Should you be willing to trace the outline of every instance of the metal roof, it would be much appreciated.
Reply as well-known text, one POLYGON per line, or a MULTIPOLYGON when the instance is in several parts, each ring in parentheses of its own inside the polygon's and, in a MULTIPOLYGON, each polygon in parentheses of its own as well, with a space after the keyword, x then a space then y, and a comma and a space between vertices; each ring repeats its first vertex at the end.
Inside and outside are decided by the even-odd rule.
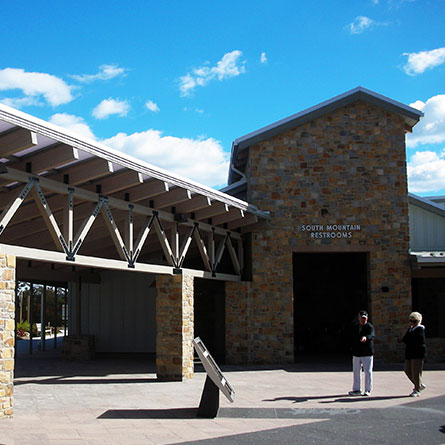
POLYGON ((261 211, 248 203, 179 175, 174 174, 111 148, 99 142, 78 135, 71 131, 57 126, 2 104, 0 104, 0 138, 8 132, 18 128, 24 128, 30 130, 38 135, 37 143, 30 148, 10 154, 17 158, 28 157, 56 143, 62 143, 80 150, 80 156, 78 160, 60 165, 56 168, 61 170, 68 165, 72 167, 78 162, 97 157, 107 160, 115 165, 114 171, 119 171, 123 169, 128 169, 140 173, 149 178, 165 182, 173 186, 184 188, 195 194, 206 196, 216 201, 222 202, 228 205, 262 217, 268 217, 267 213, 261 211))
POLYGON ((431 198, 418 196, 412 193, 408 193, 408 197, 409 203, 415 205, 440 216, 445 217, 445 208, 443 204, 439 204, 433 201, 431 198))
MULTIPOLYGON (((376 105, 394 113, 403 116, 407 127, 410 130, 419 120, 423 116, 422 112, 413 108, 360 86, 297 113, 236 139, 232 144, 232 148, 230 165, 240 168, 237 164, 238 157, 243 159, 247 156, 240 153, 253 144, 263 141, 306 122, 312 120, 338 108, 353 102, 360 100, 376 105)), ((228 184, 233 184, 235 175, 230 167, 229 171, 228 184)))

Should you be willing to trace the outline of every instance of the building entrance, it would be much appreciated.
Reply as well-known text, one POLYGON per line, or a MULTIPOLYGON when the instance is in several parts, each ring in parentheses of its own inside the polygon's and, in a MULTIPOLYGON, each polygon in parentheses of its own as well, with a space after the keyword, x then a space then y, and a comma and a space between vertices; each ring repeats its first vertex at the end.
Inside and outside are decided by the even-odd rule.
POLYGON ((349 330, 359 310, 368 308, 368 253, 295 253, 293 257, 294 303, 294 343, 296 360, 303 355, 328 353, 345 354, 349 352, 349 330))
POLYGON ((199 336, 207 348, 218 363, 224 363, 225 359, 225 282, 221 281, 201 279, 196 278, 194 281, 194 337, 199 336))

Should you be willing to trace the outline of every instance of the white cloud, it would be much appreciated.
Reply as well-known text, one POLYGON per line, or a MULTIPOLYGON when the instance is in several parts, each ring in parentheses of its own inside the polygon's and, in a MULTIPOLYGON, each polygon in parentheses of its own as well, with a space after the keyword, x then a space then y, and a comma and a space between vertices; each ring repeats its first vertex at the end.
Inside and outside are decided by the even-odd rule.
POLYGON ((149 110, 153 112, 159 112, 160 110, 158 105, 154 102, 150 100, 145 103, 145 107, 149 110))
POLYGON ((411 158, 407 165, 409 188, 411 192, 415 193, 436 192, 445 189, 445 149, 439 154, 428 150, 416 152, 411 158))
POLYGON ((409 105, 410 106, 424 112, 424 116, 414 128, 412 133, 407 135, 407 147, 413 148, 420 144, 435 144, 445 142, 445 94, 441 95, 437 95, 432 97, 425 102, 419 100, 409 105))
POLYGON ((261 63, 267 63, 268 60, 265 52, 262 52, 260 58, 261 63))
POLYGON ((82 136, 93 140, 97 139, 88 125, 85 123, 83 118, 77 116, 64 113, 57 113, 52 116, 49 120, 52 124, 68 129, 82 136))
POLYGON ((213 67, 205 66, 193 69, 192 73, 188 73, 180 78, 180 83, 179 88, 182 96, 187 96, 191 94, 197 86, 205 86, 212 80, 216 79, 220 81, 229 78, 238 76, 245 72, 244 62, 240 62, 239 60, 242 55, 242 52, 238 50, 233 51, 225 54, 219 62, 213 67))
POLYGON ((104 64, 99 66, 99 73, 92 75, 85 74, 79 75, 71 75, 71 77, 82 83, 90 83, 97 80, 108 80, 121 75, 125 74, 126 70, 125 68, 121 68, 116 65, 108 65, 104 64))
POLYGON ((430 51, 423 51, 416 53, 404 53, 403 55, 408 57, 407 63, 403 67, 407 74, 413 76, 417 74, 420 74, 429 69, 431 69, 445 63, 445 47, 441 47, 430 51))
POLYGON ((146 131, 130 134, 121 133, 102 142, 114 148, 172 172, 191 179, 203 184, 216 187, 225 184, 227 178, 229 155, 223 151, 221 144, 212 138, 200 139, 179 138, 170 136, 163 136, 161 132, 151 129, 146 131))
POLYGON ((386 26, 388 23, 378 22, 368 17, 364 16, 357 16, 354 21, 347 25, 347 28, 351 34, 360 34, 377 26, 386 26))
POLYGON ((109 99, 105 99, 93 109, 92 114, 95 118, 99 119, 103 119, 108 118, 111 114, 116 114, 120 116, 126 116, 128 112, 130 107, 127 101, 116 100, 111 98, 107 98, 109 99))
POLYGON ((46 73, 26 72, 22 69, 10 68, 6 68, 0 71, 0 90, 22 90, 28 100, 32 99, 36 99, 41 95, 50 105, 55 106, 67 103, 73 100, 71 92, 72 87, 67 84, 61 79, 55 76, 46 73))
POLYGON ((40 106, 44 104, 35 97, 33 97, 27 96, 29 97, 17 98, 6 98, 0 99, 0 103, 4 104, 13 108, 19 109, 26 106, 40 106))

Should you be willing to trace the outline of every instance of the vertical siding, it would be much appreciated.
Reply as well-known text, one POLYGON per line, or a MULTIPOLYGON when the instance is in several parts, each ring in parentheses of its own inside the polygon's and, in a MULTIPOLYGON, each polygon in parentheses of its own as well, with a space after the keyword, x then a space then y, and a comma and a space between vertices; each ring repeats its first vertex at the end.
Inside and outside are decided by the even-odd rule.
POLYGON ((150 353, 155 352, 155 337, 156 333, 155 316, 155 307, 156 291, 155 287, 151 287, 155 276, 146 274, 104 271, 101 275, 101 284, 82 283, 82 304, 81 308, 82 316, 82 335, 95 335, 96 347, 97 352, 141 352, 150 353))
POLYGON ((414 251, 432 251, 445 250, 445 217, 436 214, 428 211, 420 207, 410 204, 409 207, 410 229, 410 248, 414 251))

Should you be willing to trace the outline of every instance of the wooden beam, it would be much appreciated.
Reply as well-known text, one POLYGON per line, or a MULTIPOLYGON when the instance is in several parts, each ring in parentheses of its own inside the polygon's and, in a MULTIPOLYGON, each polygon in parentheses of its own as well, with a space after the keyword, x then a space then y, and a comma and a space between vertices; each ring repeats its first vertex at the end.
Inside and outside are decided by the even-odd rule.
POLYGON ((154 199, 154 208, 161 209, 171 207, 177 205, 177 204, 191 199, 191 191, 181 188, 176 188, 154 199))
POLYGON ((104 218, 105 224, 108 229, 119 256, 121 260, 130 260, 125 254, 126 252, 128 255, 124 241, 121 235, 114 218, 106 202, 102 207, 102 214, 104 218))
POLYGON ((214 202, 210 207, 200 210, 195 213, 195 219, 198 220, 205 220, 209 218, 212 218, 219 214, 228 212, 230 207, 226 204, 221 202, 214 202))
POLYGON ((195 240, 197 244, 200 255, 204 263, 206 270, 211 272, 212 270, 212 265, 211 265, 209 256, 203 239, 198 227, 197 226, 197 230, 195 230, 194 237, 195 235, 195 240))
POLYGON ((9 156, 36 145, 38 144, 37 135, 35 133, 23 128, 19 128, 0 134, 0 158, 5 158, 9 156))
POLYGON ((241 269, 240 264, 238 260, 237 254, 235 250, 231 241, 230 237, 227 237, 226 243, 235 271, 236 274, 239 275, 241 274, 241 269))
POLYGON ((69 185, 79 185, 98 178, 104 176, 108 175, 114 171, 113 168, 112 163, 100 158, 92 158, 85 161, 76 163, 75 165, 62 169, 57 173, 46 176, 45 178, 55 181, 64 182, 65 175, 69 175, 69 185))
MULTIPOLYGON (((62 183, 43 177, 37 177, 24 172, 13 169, 8 169, 7 173, 1 173, 6 177, 15 181, 27 183, 31 177, 37 179, 42 189, 48 190, 65 195, 70 194, 69 189, 74 188, 74 198, 97 203, 99 198, 98 194, 85 190, 81 188, 62 183)), ((163 224, 166 222, 175 223, 175 215, 168 212, 151 208, 137 204, 132 204, 134 213, 147 216, 157 213, 163 224)), ((110 208, 128 211, 128 205, 131 203, 112 197, 107 197, 110 208)), ((200 229, 208 232, 214 230, 218 234, 225 234, 227 230, 213 226, 204 222, 199 222, 200 229)), ((182 226, 192 226, 196 223, 191 218, 186 221, 181 223, 182 226)), ((236 239, 242 236, 234 231, 231 236, 236 239)))
POLYGON ((100 193, 104 195, 111 195, 123 191, 123 189, 126 193, 129 188, 143 184, 143 177, 140 173, 130 170, 126 170, 122 171, 119 171, 109 176, 95 180, 94 183, 83 186, 84 189, 89 191, 96 192, 98 186, 100 186, 101 191, 100 193))
POLYGON ((126 261, 93 257, 89 256, 77 255, 74 262, 67 261, 64 253, 32 248, 0 244, 0 253, 13 255, 19 258, 24 258, 39 261, 75 265, 114 270, 121 270, 161 274, 166 274, 173 275, 173 267, 160 265, 136 263, 134 270, 129 267, 126 261))
POLYGON ((237 208, 233 208, 224 214, 219 215, 212 218, 212 222, 214 225, 218 225, 226 223, 233 220, 239 219, 243 217, 244 217, 244 212, 241 210, 237 208))
POLYGON ((36 184, 32 191, 35 197, 35 201, 43 219, 53 240, 57 250, 64 251, 61 242, 62 234, 60 230, 52 212, 48 205, 44 196, 40 188, 36 184))
POLYGON ((22 157, 19 161, 13 161, 7 164, 8 167, 12 167, 19 170, 25 170, 28 163, 31 163, 32 168, 31 172, 36 174, 58 168, 68 163, 75 161, 79 159, 79 151, 73 147, 63 144, 57 144, 22 157))
POLYGON ((205 196, 201 195, 195 195, 189 200, 185 202, 181 203, 176 206, 176 214, 182 214, 194 212, 201 209, 209 207, 212 203, 211 199, 205 196))
POLYGON ((235 230, 239 228, 248 226, 254 224, 258 223, 258 218, 256 215, 252 214, 247 214, 242 218, 238 219, 228 222, 227 228, 230 230, 235 230))
POLYGON ((54 269, 48 267, 51 263, 36 263, 41 266, 44 265, 47 267, 36 267, 36 264, 33 264, 32 267, 21 265, 19 260, 16 271, 17 280, 24 281, 49 282, 78 282, 79 276, 82 278, 82 282, 95 284, 99 284, 101 281, 101 277, 99 273, 93 273, 86 271, 73 272, 68 270, 54 269))
POLYGON ((112 196, 118 199, 125 199, 125 195, 128 195, 130 202, 139 202, 160 195, 169 191, 169 186, 166 182, 162 181, 155 180, 151 180, 143 183, 143 184, 127 189, 120 193, 112 194, 112 196))

